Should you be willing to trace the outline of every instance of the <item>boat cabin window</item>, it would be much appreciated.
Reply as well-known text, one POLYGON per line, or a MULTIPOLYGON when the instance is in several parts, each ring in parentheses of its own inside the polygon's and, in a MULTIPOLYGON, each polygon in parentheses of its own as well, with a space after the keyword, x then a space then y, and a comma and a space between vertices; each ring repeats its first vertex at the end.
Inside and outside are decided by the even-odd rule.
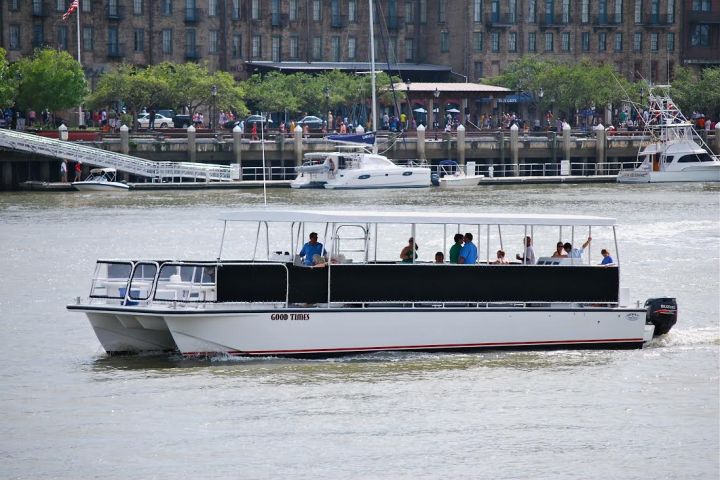
POLYGON ((714 159, 707 153, 703 153, 701 154, 697 154, 685 155, 678 159, 678 163, 685 163, 706 162, 710 162, 714 159))
POLYGON ((190 302, 215 300, 216 265, 186 264, 164 264, 161 268, 157 283, 154 299, 157 300, 190 302))
POLYGON ((147 300, 151 293, 152 287, 158 267, 157 263, 137 263, 134 269, 130 285, 129 298, 136 300, 147 300))
POLYGON ((120 299, 125 297, 126 290, 127 286, 133 266, 131 262, 116 262, 100 261, 97 262, 90 295, 91 298, 115 298, 120 299))

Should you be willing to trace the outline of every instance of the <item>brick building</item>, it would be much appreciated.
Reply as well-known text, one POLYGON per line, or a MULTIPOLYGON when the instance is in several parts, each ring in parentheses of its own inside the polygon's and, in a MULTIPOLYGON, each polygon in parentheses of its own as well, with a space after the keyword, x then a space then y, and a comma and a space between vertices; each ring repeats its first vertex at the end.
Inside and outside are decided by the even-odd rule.
MULTIPOLYGON (((443 76, 437 80, 473 81, 500 73, 510 62, 527 54, 537 54, 546 58, 573 61, 586 57, 598 61, 613 63, 627 78, 641 78, 664 83, 675 65, 720 65, 720 0, 381 0, 375 22, 377 62, 389 61, 415 79, 425 74, 443 76)), ((369 58, 368 0, 80 0, 80 39, 83 64, 91 81, 113 65, 122 62, 145 65, 163 62, 207 61, 211 68, 234 72, 239 79, 261 66, 282 69, 286 63, 302 70, 302 64, 322 62, 327 66, 367 62, 369 58)), ((75 15, 65 22, 60 19, 69 6, 69 0, 2 0, 0 7, 0 46, 7 50, 10 61, 30 54, 35 47, 46 46, 77 52, 77 32, 75 15)))

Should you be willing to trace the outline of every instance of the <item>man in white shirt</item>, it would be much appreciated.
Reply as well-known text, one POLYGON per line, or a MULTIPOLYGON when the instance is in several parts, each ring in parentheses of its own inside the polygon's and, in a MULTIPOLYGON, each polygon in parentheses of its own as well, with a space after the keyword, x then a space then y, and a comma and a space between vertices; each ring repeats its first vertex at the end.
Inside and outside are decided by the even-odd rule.
POLYGON ((532 238, 529 236, 525 236, 525 246, 523 254, 517 254, 515 259, 522 261, 522 263, 531 265, 536 263, 536 259, 534 251, 532 244, 532 238))
POLYGON ((583 253, 585 248, 591 243, 591 237, 588 237, 586 242, 582 244, 582 248, 572 248, 572 244, 566 242, 563 247, 567 253, 569 258, 582 258, 583 253))

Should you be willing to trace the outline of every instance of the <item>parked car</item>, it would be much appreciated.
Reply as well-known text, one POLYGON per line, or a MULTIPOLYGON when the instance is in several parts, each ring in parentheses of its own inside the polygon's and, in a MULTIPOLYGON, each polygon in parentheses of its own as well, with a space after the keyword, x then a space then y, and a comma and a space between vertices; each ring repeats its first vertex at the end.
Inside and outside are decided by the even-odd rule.
MULTIPOLYGON (((155 117, 154 128, 174 128, 174 123, 172 119, 158 113, 156 113, 155 117)), ((140 128, 149 128, 150 119, 149 118, 149 113, 138 114, 137 123, 140 128)))
POLYGON ((189 127, 192 123, 192 119, 191 119, 190 115, 184 114, 177 114, 172 117, 173 124, 177 128, 185 128, 189 127))
POLYGON ((318 132, 322 131, 323 125, 323 120, 316 116, 306 116, 297 122, 297 125, 303 127, 307 124, 309 131, 314 132, 318 132))
MULTIPOLYGON (((264 118, 259 115, 249 115, 246 119, 242 120, 244 123, 244 129, 245 133, 249 133, 252 129, 252 125, 254 124, 258 125, 258 132, 260 132, 260 126, 262 122, 267 122, 266 128, 272 128, 273 119, 269 118, 264 118)), ((225 122, 221 127, 225 129, 232 130, 236 126, 240 124, 241 120, 236 119, 225 122)))

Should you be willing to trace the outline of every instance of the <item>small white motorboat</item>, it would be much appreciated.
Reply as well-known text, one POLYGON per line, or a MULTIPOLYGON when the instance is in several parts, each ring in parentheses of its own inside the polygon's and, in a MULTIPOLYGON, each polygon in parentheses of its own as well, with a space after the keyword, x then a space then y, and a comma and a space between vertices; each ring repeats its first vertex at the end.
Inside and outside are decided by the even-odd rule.
MULTIPOLYGON (((651 120, 645 129, 651 138, 651 142, 638 152, 639 167, 631 170, 623 170, 618 173, 617 182, 622 183, 700 182, 720 182, 720 159, 714 155, 694 129, 692 123, 688 121, 667 93, 655 94, 651 92, 649 99, 649 111, 651 120)), ((656 88, 670 88, 661 86, 656 88)))
POLYGON ((432 182, 441 188, 449 188, 475 186, 484 178, 484 175, 479 175, 475 174, 475 162, 468 162, 464 168, 452 160, 442 160, 438 166, 438 176, 437 181, 432 182))
POLYGON ((84 181, 76 182, 72 182, 72 186, 79 191, 127 191, 130 189, 129 185, 123 182, 118 182, 116 178, 117 172, 115 168, 96 168, 91 170, 89 175, 84 181))

